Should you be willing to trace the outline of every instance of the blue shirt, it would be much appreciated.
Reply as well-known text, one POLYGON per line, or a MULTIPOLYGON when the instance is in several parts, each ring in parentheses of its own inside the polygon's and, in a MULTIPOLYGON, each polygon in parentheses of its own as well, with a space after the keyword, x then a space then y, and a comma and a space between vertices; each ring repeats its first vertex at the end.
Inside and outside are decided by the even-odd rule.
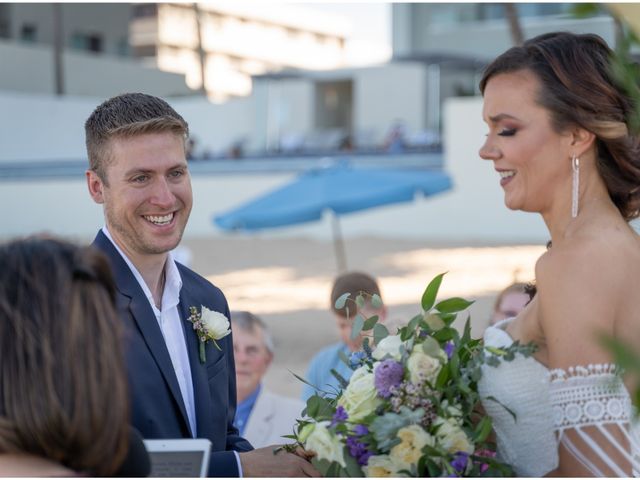
POLYGON ((316 393, 329 392, 333 397, 340 389, 340 383, 330 371, 334 368, 345 380, 349 380, 354 371, 340 359, 339 352, 343 352, 348 359, 351 354, 350 350, 344 343, 340 342, 324 348, 313 357, 309 365, 305 378, 309 383, 318 388, 316 389, 304 383, 301 397, 304 402, 311 396, 316 393))
POLYGON ((242 436, 252 410, 255 404, 262 387, 259 385, 250 395, 237 405, 236 413, 233 424, 239 431, 242 436))

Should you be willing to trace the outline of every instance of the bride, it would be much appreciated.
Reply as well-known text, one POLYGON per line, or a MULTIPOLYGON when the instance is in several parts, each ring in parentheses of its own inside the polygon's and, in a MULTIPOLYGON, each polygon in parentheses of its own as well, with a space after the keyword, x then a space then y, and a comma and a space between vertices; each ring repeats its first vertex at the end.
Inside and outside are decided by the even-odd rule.
POLYGON ((523 343, 534 342, 539 347, 532 358, 521 358, 492 367, 486 366, 480 386, 484 409, 492 417, 500 456, 514 467, 519 476, 629 476, 640 473, 640 449, 629 394, 635 387, 634 379, 616 375, 611 353, 600 344, 603 336, 615 337, 640 352, 640 239, 627 222, 640 214, 640 151, 637 133, 629 131, 628 122, 636 107, 610 76, 610 57, 612 53, 600 36, 553 32, 535 38, 502 54, 488 66, 479 85, 484 97, 483 118, 490 128, 479 156, 494 163, 508 208, 541 214, 551 235, 551 246, 535 266, 537 294, 521 314, 487 329, 485 343, 503 347, 517 340, 523 343))

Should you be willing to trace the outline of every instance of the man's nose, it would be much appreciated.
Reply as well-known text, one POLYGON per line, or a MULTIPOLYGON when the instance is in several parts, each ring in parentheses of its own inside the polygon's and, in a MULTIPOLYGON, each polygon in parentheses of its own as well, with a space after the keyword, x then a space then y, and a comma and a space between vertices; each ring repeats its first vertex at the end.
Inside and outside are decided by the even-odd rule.
POLYGON ((152 202, 158 206, 167 207, 173 206, 175 200, 175 196, 172 191, 170 186, 165 178, 159 178, 154 186, 152 202))

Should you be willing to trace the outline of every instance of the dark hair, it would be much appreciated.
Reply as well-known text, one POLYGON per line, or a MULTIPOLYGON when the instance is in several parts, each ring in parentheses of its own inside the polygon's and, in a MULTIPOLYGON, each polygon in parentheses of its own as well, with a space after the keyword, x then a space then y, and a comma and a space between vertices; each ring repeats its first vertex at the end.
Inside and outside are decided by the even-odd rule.
POLYGON ((186 140, 188 133, 188 124, 167 102, 157 97, 141 93, 127 93, 112 98, 104 102, 95 109, 85 123, 86 146, 91 170, 95 171, 102 181, 107 184, 105 166, 109 159, 107 146, 109 141, 114 138, 130 137, 143 134, 171 132, 181 136, 186 140))
MULTIPOLYGON (((337 277, 334 281, 331 293, 331 307, 334 313, 346 318, 355 316, 356 313, 353 307, 349 309, 349 314, 347 314, 347 306, 341 309, 336 309, 335 304, 338 298, 345 293, 351 293, 351 299, 355 299, 356 295, 360 293, 365 293, 370 296, 375 294, 381 296, 379 287, 375 279, 371 276, 365 273, 359 272, 348 272, 337 277)), ((364 299, 368 302, 368 296, 364 299)))
POLYGON ((126 377, 120 334, 120 324, 115 305, 115 291, 111 272, 106 258, 96 250, 49 238, 33 237, 0 246, 0 382, 0 453, 27 453, 50 459, 76 471, 94 475, 113 475, 127 454, 129 430, 128 423, 129 413, 126 377))
POLYGON ((530 70, 542 84, 536 101, 550 112, 553 126, 558 133, 572 126, 580 126, 596 135, 597 169, 606 185, 610 196, 624 218, 628 221, 640 215, 640 143, 636 132, 629 132, 628 121, 635 108, 632 100, 614 80, 611 68, 612 51, 601 37, 593 34, 576 34, 565 32, 542 34, 527 41, 521 46, 512 47, 493 61, 485 70, 479 87, 483 94, 489 80, 496 75, 523 70, 530 70))

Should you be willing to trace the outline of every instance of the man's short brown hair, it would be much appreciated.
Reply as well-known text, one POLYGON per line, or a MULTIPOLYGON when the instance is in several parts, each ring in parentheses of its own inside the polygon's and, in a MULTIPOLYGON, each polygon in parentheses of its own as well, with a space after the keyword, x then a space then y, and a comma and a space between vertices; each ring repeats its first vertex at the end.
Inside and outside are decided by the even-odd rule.
POLYGON ((108 99, 95 109, 85 123, 86 146, 91 170, 95 171, 103 182, 107 183, 105 168, 109 161, 108 148, 108 142, 113 138, 133 136, 152 133, 172 132, 186 139, 188 135, 188 124, 167 102, 157 97, 141 93, 127 93, 108 99))
POLYGON ((331 309, 338 315, 345 318, 355 316, 356 312, 355 306, 350 306, 348 316, 346 308, 352 303, 350 301, 343 309, 337 309, 334 304, 338 298, 345 293, 351 293, 350 298, 354 300, 357 295, 364 292, 367 303, 370 303, 370 296, 375 294, 381 296, 379 287, 375 279, 366 273, 354 271, 343 274, 336 278, 333 285, 331 295, 331 309))

